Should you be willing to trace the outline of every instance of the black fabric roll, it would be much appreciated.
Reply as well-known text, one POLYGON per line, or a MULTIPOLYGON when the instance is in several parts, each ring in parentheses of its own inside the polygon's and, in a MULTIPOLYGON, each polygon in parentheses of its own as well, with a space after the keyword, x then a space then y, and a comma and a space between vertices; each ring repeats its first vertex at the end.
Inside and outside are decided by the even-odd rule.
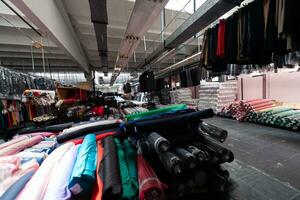
POLYGON ((199 163, 203 163, 211 159, 210 158, 210 157, 208 153, 203 151, 192 145, 187 145, 186 147, 187 151, 188 151, 194 155, 197 159, 199 163))
POLYGON ((170 149, 170 146, 169 141, 157 133, 155 132, 153 132, 151 133, 147 136, 147 140, 150 144, 154 151, 155 150, 157 154, 158 152, 158 154, 166 151, 170 149))
POLYGON ((176 148, 174 151, 175 154, 182 160, 185 167, 185 169, 189 170, 193 170, 196 167, 197 161, 196 157, 191 153, 186 150, 182 148, 176 148))
POLYGON ((137 143, 139 149, 143 155, 148 155, 153 153, 153 150, 149 142, 143 138, 141 139, 139 139, 137 143))
POLYGON ((19 130, 18 130, 16 134, 25 134, 29 133, 44 132, 58 132, 62 131, 67 128, 69 128, 75 123, 71 122, 69 123, 60 124, 49 126, 44 127, 40 128, 32 127, 27 128, 23 128, 19 130))
POLYGON ((201 150, 207 152, 209 154, 210 158, 208 162, 210 164, 216 164, 218 163, 220 159, 218 153, 212 148, 204 144, 200 143, 195 143, 194 146, 195 146, 201 150))
POLYGON ((164 152, 159 155, 160 162, 162 163, 166 171, 171 175, 176 176, 181 174, 182 172, 183 174, 183 168, 182 161, 178 156, 171 152, 167 151, 168 152, 164 152))
POLYGON ((226 140, 228 133, 226 130, 220 128, 210 124, 203 122, 201 124, 200 122, 199 129, 200 133, 208 136, 222 143, 223 142, 226 140))
POLYGON ((110 200, 119 199, 122 193, 122 188, 120 172, 117 150, 113 141, 113 137, 109 136, 103 140, 104 153, 102 163, 98 172, 103 181, 103 190, 102 199, 105 200, 110 200))
POLYGON ((234 156, 232 152, 228 149, 223 147, 207 138, 205 139, 204 139, 202 143, 210 147, 216 151, 218 153, 219 157, 219 164, 227 162, 232 162, 234 160, 234 156))
POLYGON ((186 132, 187 130, 194 129, 198 129, 199 123, 200 123, 200 119, 206 118, 213 117, 214 114, 212 109, 206 109, 208 110, 203 110, 201 111, 184 114, 172 116, 161 117, 153 119, 143 120, 136 120, 129 122, 125 124, 126 130, 130 130, 127 132, 135 132, 144 133, 159 132, 161 135, 161 132, 167 132, 171 134, 175 131, 175 132, 182 131, 186 132))
POLYGON ((72 131, 70 128, 69 130, 67 129, 63 132, 66 132, 62 134, 58 136, 57 137, 57 141, 58 143, 62 143, 72 139, 80 137, 93 132, 102 131, 104 130, 117 128, 119 127, 119 123, 116 122, 116 120, 112 120, 111 122, 105 121, 103 121, 103 124, 98 124, 101 122, 96 122, 76 127, 72 127, 72 131))

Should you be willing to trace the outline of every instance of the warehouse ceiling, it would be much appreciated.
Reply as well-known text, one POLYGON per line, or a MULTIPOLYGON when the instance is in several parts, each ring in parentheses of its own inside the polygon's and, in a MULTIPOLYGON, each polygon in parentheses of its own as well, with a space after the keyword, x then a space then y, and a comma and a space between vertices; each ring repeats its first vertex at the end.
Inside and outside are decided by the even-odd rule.
MULTIPOLYGON (((71 71, 86 72, 90 69, 94 69, 99 72, 108 70, 110 73, 115 72, 116 62, 118 57, 118 53, 128 25, 135 3, 133 0, 107 0, 106 7, 108 19, 106 39, 107 43, 107 51, 104 55, 100 50, 94 25, 91 18, 90 0, 55 0, 54 9, 61 14, 63 20, 62 25, 68 28, 64 33, 57 32, 56 27, 47 26, 47 22, 59 19, 43 18, 43 12, 37 13, 34 9, 35 4, 39 4, 45 14, 49 9, 42 6, 47 1, 30 0, 19 1, 17 0, 0 0, 0 65, 26 72, 41 71, 50 72, 66 72, 71 71), (17 12, 39 32, 42 34, 42 37, 35 32, 14 13, 1 2, 4 1, 14 8, 17 12), (59 36, 68 33, 73 40, 64 43, 64 38, 59 36), (33 42, 40 42, 44 48, 38 48, 32 47, 33 42), (76 43, 76 46, 67 46, 71 43, 76 43), (105 56, 105 61, 105 65, 103 55, 105 56)), ((169 0, 164 12, 155 17, 154 22, 142 38, 128 61, 128 65, 123 68, 123 72, 137 72, 137 66, 143 63, 147 57, 161 45, 163 45, 163 41, 177 29, 184 22, 206 1, 203 0, 173 0, 169 0), (165 24, 165 28, 161 29, 163 24, 165 24)), ((196 35, 164 58, 155 62, 151 65, 151 69, 160 70, 188 57, 199 51, 201 43, 201 38, 196 35)), ((138 70, 143 71, 150 66, 138 70)))

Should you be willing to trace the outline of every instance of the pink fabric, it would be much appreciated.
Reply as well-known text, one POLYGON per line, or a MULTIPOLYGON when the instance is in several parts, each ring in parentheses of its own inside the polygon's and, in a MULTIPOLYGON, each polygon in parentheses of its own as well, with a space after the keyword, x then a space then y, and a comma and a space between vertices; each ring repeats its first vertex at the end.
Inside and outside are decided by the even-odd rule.
POLYGON ((45 137, 49 137, 53 135, 56 135, 56 133, 50 132, 38 132, 34 133, 30 133, 21 135, 18 135, 14 136, 14 138, 18 138, 24 136, 30 137, 39 135, 45 137))
POLYGON ((19 142, 25 140, 23 139, 27 139, 29 137, 27 136, 23 135, 15 139, 13 139, 9 141, 2 144, 0 144, 0 150, 4 148, 19 142))
POLYGON ((21 141, 7 147, 0 150, 0 156, 7 156, 12 155, 23 150, 32 146, 42 141, 43 137, 41 136, 33 136, 35 137, 24 139, 26 140, 21 141))
POLYGON ((20 158, 16 156, 8 156, 4 157, 0 157, 0 183, 4 180, 9 177, 15 172, 19 169, 20 163, 20 158))

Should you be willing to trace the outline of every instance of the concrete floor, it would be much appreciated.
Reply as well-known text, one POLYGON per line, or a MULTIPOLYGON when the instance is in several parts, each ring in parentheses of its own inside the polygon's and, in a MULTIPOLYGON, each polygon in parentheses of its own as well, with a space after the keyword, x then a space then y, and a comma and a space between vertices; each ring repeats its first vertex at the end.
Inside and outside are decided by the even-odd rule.
POLYGON ((231 178, 233 182, 230 194, 230 198, 236 200, 300 200, 300 133, 293 132, 244 122, 239 122, 228 118, 213 117, 204 121, 227 130, 229 134, 224 146, 232 150, 235 156, 235 161, 224 165, 230 172, 231 178))

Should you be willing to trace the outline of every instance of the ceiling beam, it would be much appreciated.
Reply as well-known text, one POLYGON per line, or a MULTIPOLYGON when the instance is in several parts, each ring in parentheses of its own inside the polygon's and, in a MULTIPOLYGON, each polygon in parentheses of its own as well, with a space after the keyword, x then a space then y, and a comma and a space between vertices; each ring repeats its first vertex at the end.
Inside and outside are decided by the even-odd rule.
POLYGON ((10 0, 23 14, 43 32, 43 34, 48 36, 55 44, 63 49, 67 55, 68 55, 81 67, 87 72, 91 71, 90 70, 88 61, 69 19, 67 13, 64 13, 62 8, 59 8, 55 0, 21 0, 10 0))

